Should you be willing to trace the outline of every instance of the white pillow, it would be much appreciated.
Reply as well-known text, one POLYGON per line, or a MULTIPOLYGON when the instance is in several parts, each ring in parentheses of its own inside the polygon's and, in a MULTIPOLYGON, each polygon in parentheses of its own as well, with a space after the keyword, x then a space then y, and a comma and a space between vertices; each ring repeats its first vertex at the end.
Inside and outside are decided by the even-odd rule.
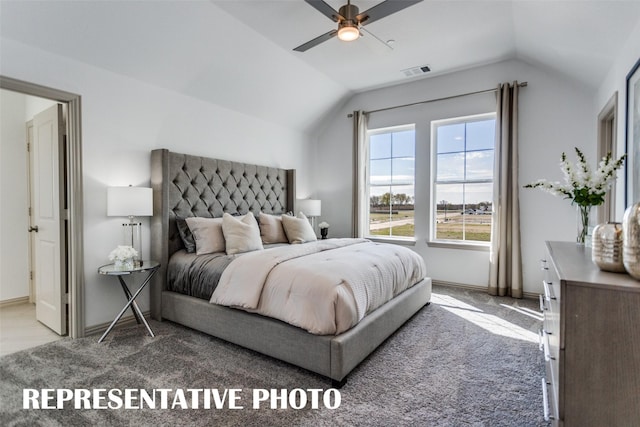
POLYGON ((222 228, 222 218, 187 217, 185 220, 194 238, 196 249, 196 254, 199 255, 217 252, 225 252, 225 241, 222 228))
POLYGON ((263 249, 259 228, 256 220, 252 212, 248 212, 247 214, 241 217, 234 217, 225 212, 222 218, 222 228, 226 244, 226 253, 230 255, 245 252, 263 249))
POLYGON ((288 240, 283 227, 282 221, 280 216, 270 215, 271 214, 260 213, 258 219, 260 230, 260 232, 263 244, 288 243, 288 240))
POLYGON ((282 215, 282 223, 288 240, 290 244, 310 242, 318 239, 313 229, 306 216, 301 211, 297 218, 289 215, 282 215))

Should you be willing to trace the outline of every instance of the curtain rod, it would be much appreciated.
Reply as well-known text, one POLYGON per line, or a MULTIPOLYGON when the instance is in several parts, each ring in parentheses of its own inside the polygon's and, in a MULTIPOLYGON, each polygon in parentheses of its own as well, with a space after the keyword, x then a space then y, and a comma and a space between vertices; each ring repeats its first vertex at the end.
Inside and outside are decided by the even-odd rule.
MULTIPOLYGON (((364 111, 363 114, 368 114, 390 110, 424 104, 439 101, 441 101, 467 96, 495 92, 498 90, 494 87, 493 89, 489 89, 472 92, 445 97, 434 99, 422 101, 401 105, 389 107, 368 111, 364 111)), ((520 87, 526 87, 528 84, 528 82, 522 82, 517 85, 520 87)), ((346 116, 350 118, 354 115, 351 113, 346 116)))

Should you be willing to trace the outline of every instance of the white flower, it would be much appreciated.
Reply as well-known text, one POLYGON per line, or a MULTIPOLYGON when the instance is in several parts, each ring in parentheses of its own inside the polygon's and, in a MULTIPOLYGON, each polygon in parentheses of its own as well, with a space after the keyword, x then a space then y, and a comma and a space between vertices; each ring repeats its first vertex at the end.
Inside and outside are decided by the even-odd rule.
POLYGON ((525 188, 539 188, 554 195, 561 195, 580 206, 596 206, 604 203, 604 197, 616 178, 616 172, 623 164, 626 154, 616 161, 612 161, 610 153, 600 162, 596 171, 592 172, 590 167, 583 153, 577 148, 575 148, 578 160, 575 166, 568 161, 565 153, 562 153, 560 166, 564 176, 564 184, 557 182, 549 182, 543 178, 525 186, 525 188))
POLYGON ((138 252, 131 246, 120 245, 109 254, 109 260, 112 261, 118 260, 119 261, 123 261, 134 258, 138 255, 138 252))
POLYGON ((318 225, 320 229, 327 228, 331 227, 330 226, 328 223, 323 221, 324 222, 322 222, 318 225))

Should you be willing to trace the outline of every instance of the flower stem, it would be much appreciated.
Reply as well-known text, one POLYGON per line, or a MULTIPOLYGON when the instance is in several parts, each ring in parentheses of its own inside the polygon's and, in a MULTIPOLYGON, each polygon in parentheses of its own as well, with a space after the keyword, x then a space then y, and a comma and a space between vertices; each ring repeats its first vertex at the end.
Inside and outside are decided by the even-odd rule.
POLYGON ((577 237, 577 243, 584 244, 588 232, 589 220, 589 215, 591 206, 586 205, 577 205, 580 213, 580 223, 581 227, 579 227, 579 231, 577 237))

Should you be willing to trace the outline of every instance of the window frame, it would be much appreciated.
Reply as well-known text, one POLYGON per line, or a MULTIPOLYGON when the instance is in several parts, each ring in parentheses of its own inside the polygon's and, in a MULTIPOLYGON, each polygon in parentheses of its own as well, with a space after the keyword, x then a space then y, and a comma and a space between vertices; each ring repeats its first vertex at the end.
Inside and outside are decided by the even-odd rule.
MULTIPOLYGON (((365 162, 366 166, 365 183, 366 190, 365 193, 365 204, 364 221, 366 228, 363 233, 365 238, 376 241, 386 241, 392 243, 413 245, 416 241, 415 224, 415 217, 416 213, 415 209, 417 192, 416 189, 417 184, 415 171, 417 160, 416 152, 417 148, 416 123, 410 123, 409 124, 397 125, 371 129, 367 129, 365 142, 366 146, 366 155, 365 162), (413 182, 414 190, 414 236, 409 236, 375 235, 370 234, 370 222, 371 172, 371 153, 370 138, 375 135, 402 132, 407 131, 414 131, 414 154, 413 152, 414 166, 413 182)), ((393 156, 389 159, 393 160, 393 156)))
MULTIPOLYGON (((437 142, 437 130, 439 126, 482 121, 490 119, 497 120, 497 115, 495 111, 491 112, 483 113, 436 120, 431 121, 430 155, 431 159, 430 164, 431 173, 430 180, 430 218, 429 231, 427 242, 428 246, 435 247, 489 251, 491 244, 491 235, 489 241, 438 239, 436 226, 437 216, 437 203, 436 186, 438 183, 443 184, 464 184, 487 183, 493 184, 495 180, 496 145, 494 140, 493 152, 494 172, 491 179, 466 179, 453 181, 437 182, 438 163, 437 142)), ((495 206, 495 195, 492 190, 492 213, 495 206)), ((467 152, 465 145, 465 153, 467 152)))

